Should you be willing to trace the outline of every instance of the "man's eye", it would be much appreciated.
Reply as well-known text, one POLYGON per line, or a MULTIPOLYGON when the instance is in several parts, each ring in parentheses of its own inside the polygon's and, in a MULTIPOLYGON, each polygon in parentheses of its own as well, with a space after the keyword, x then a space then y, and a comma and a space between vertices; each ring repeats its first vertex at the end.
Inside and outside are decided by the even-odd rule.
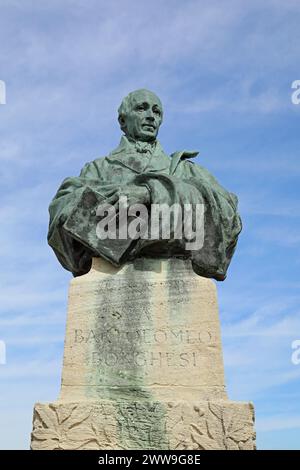
POLYGON ((161 115, 161 114, 160 110, 156 109, 154 111, 155 114, 161 115))
POLYGON ((138 108, 137 106, 137 111, 144 111, 144 107, 143 106, 139 106, 138 108))

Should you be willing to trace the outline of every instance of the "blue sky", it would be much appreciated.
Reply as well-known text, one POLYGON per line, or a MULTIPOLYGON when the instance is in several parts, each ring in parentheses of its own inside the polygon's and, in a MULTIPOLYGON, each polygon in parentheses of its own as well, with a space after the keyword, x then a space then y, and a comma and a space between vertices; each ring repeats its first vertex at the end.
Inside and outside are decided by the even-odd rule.
POLYGON ((300 168, 300 107, 291 103, 291 83, 300 78, 300 2, 296 0, 229 0, 225 1, 127 0, 0 0, 0 79, 5 81, 7 89, 7 105, 0 105, 0 221, 0 340, 5 341, 7 349, 7 364, 0 366, 0 449, 28 448, 34 401, 55 401, 59 391, 66 315, 67 292, 70 274, 61 268, 46 242, 49 203, 61 181, 67 176, 77 175, 85 162, 106 154, 118 145, 120 134, 117 119, 117 107, 128 92, 143 87, 154 91, 162 98, 165 114, 159 138, 167 153, 182 149, 199 150, 198 162, 210 170, 224 186, 238 195, 244 228, 226 281, 218 286, 226 377, 230 399, 253 401, 256 409, 257 444, 260 449, 300 449, 300 409, 299 400, 300 366, 292 363, 292 341, 300 338, 300 192, 299 188, 300 168))

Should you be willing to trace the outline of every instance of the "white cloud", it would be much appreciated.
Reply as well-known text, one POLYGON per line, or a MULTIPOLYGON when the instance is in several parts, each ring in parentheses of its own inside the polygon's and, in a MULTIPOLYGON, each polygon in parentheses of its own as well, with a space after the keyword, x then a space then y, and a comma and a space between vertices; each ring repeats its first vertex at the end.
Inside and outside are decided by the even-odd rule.
MULTIPOLYGON (((58 0, 46 1, 1 0, 0 9, 1 77, 7 84, 7 104, 0 108, 1 205, 0 255, 2 259, 0 337, 9 341, 8 360, 15 354, 15 361, 0 369, 1 375, 11 387, 14 380, 20 389, 27 379, 35 378, 41 385, 49 376, 54 382, 60 373, 63 335, 69 274, 61 269, 46 243, 48 218, 47 207, 59 183, 65 176, 77 174, 83 163, 112 149, 119 137, 116 110, 122 97, 134 88, 143 86, 152 88, 163 98, 169 119, 174 125, 165 141, 171 147, 189 121, 199 123, 194 134, 201 139, 201 124, 209 117, 223 119, 222 130, 251 126, 257 121, 266 130, 272 117, 283 117, 290 112, 297 118, 299 111, 290 104, 290 86, 299 62, 299 23, 300 3, 296 1, 267 0, 261 8, 261 1, 192 1, 138 1, 58 0), (45 344, 50 353, 43 353, 45 344)), ((257 281, 257 266, 261 274, 265 268, 259 260, 255 268, 244 266, 246 273, 232 286, 229 278, 221 296, 225 361, 231 397, 250 399, 263 396, 272 398, 281 386, 292 384, 296 389, 300 376, 300 369, 291 364, 291 339, 300 332, 298 297, 290 288, 297 290, 297 281, 290 276, 283 285, 281 279, 257 281), (286 294, 277 293, 286 289, 286 294)), ((241 180, 241 212, 247 216, 264 215, 296 219, 300 214, 297 198, 278 190, 282 180, 299 174, 299 158, 291 153, 285 155, 270 144, 270 149, 264 149, 246 161, 233 155, 216 163, 216 168, 231 172, 231 179, 241 180), (255 181, 257 173, 278 179, 272 189, 255 181)), ((266 432, 274 427, 284 429, 299 424, 298 416, 274 414, 258 428, 266 432)), ((261 238, 275 250, 282 244, 282 236, 263 228, 248 228, 246 232, 261 238)), ((3 429, 8 429, 10 421, 21 424, 14 407, 17 400, 7 393, 3 400, 10 411, 2 422, 3 429)), ((285 246, 297 247, 299 238, 296 229, 285 237, 285 246)), ((251 259, 259 254, 259 242, 254 248, 248 243, 243 247, 251 259)), ((41 390, 31 388, 26 396, 39 401, 41 390)), ((218 139, 219 129, 212 128, 213 140, 218 139)), ((11 430, 10 440, 17 439, 11 430)))

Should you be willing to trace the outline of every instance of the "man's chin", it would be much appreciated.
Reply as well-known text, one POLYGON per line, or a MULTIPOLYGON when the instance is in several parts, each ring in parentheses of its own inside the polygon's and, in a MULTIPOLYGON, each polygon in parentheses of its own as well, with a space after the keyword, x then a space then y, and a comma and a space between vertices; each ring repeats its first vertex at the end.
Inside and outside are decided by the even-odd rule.
POLYGON ((153 142, 155 141, 157 136, 157 132, 154 133, 150 131, 143 131, 138 133, 133 133, 125 132, 126 136, 136 141, 149 142, 153 142))
POLYGON ((142 131, 137 138, 137 140, 138 140, 146 142, 154 142, 156 139, 157 134, 150 131, 142 131))

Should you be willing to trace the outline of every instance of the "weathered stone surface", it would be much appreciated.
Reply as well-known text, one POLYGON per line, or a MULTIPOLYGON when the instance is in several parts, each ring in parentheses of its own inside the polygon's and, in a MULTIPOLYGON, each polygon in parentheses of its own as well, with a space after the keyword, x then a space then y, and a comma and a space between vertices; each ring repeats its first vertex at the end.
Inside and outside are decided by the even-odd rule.
POLYGON ((192 402, 180 401, 161 402, 140 401, 132 402, 101 400, 99 401, 66 403, 40 404, 35 405, 32 439, 32 449, 42 450, 75 449, 163 449, 182 450, 187 449, 214 450, 251 450, 255 448, 255 435, 253 429, 254 416, 253 407, 247 403, 237 403, 225 400, 192 402))
POLYGON ((211 280, 197 276, 193 271, 190 262, 178 259, 167 260, 141 259, 127 264, 120 269, 103 260, 94 257, 92 270, 86 275, 71 280, 61 393, 60 399, 75 400, 105 398, 135 399, 142 398, 173 400, 175 396, 183 399, 226 398, 215 283, 211 280))
POLYGON ((216 290, 213 281, 197 276, 193 271, 190 261, 177 259, 167 260, 139 259, 118 269, 102 259, 94 259, 90 273, 71 280, 61 390, 58 401, 51 404, 39 404, 35 405, 32 439, 32 449, 254 449, 254 412, 251 404, 231 402, 226 397, 216 290))

